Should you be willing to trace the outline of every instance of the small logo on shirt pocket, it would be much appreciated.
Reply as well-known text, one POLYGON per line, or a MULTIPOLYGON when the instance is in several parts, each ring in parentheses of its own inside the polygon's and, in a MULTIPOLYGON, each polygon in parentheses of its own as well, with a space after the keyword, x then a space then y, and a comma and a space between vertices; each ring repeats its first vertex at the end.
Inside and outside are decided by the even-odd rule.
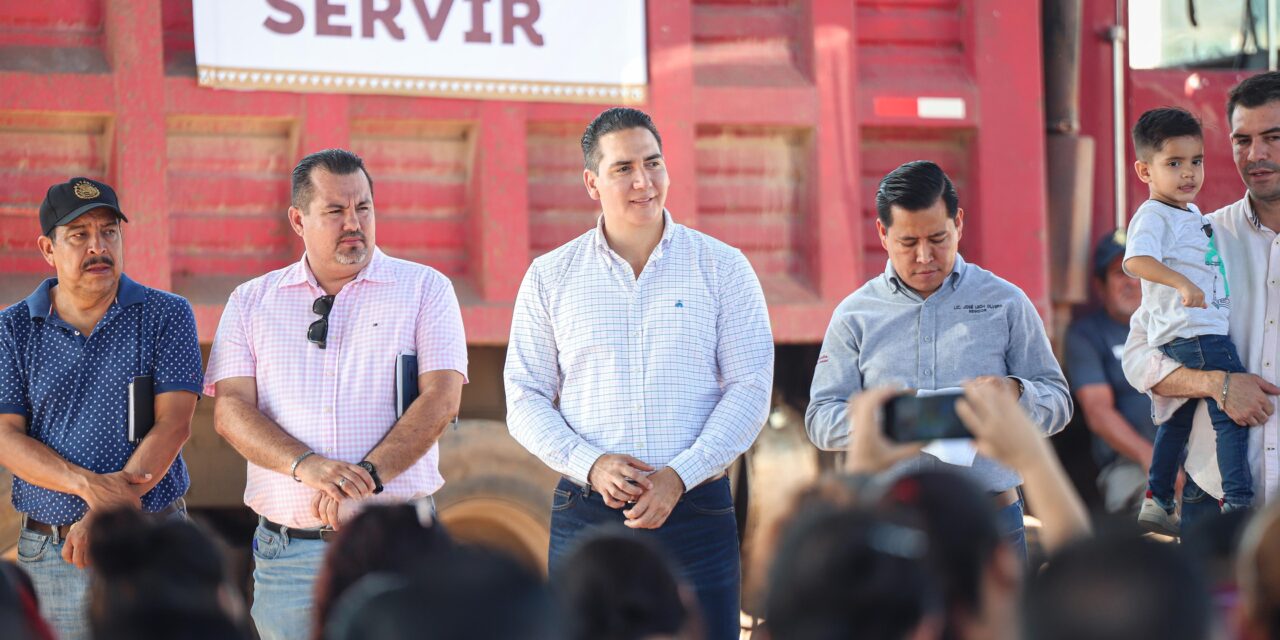
POLYGON ((674 307, 677 308, 684 308, 684 305, 682 300, 677 300, 675 303, 674 307))

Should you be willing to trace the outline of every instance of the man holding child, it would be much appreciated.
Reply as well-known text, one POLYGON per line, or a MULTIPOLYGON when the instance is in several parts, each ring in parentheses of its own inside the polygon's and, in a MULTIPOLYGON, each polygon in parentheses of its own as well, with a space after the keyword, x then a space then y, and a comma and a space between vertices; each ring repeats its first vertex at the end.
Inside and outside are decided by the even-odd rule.
MULTIPOLYGON (((1137 389, 1151 393, 1157 422, 1165 422, 1190 398, 1211 398, 1237 425, 1262 427, 1243 431, 1247 434, 1247 469, 1253 504, 1260 504, 1273 496, 1280 481, 1280 422, 1275 411, 1275 396, 1280 390, 1273 383, 1280 354, 1280 192, 1280 73, 1270 72, 1248 78, 1230 92, 1227 109, 1234 160, 1248 191, 1242 199, 1207 216, 1225 279, 1232 291, 1227 333, 1248 373, 1190 368, 1151 344, 1149 309, 1141 308, 1135 314, 1124 358, 1126 376, 1137 389)), ((1199 503, 1205 512, 1218 512, 1219 504, 1198 500, 1203 492, 1231 501, 1231 481, 1223 481, 1208 410, 1195 414, 1185 465, 1189 478, 1184 489, 1181 530, 1203 511, 1191 506, 1199 503)))

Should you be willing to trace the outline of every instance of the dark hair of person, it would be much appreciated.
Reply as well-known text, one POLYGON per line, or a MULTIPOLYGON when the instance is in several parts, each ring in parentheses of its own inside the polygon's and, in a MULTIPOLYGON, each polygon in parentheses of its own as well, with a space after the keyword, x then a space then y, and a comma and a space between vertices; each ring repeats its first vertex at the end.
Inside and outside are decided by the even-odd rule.
POLYGON ((359 171, 363 172, 369 184, 371 195, 373 191, 373 181, 361 157, 350 151, 342 149, 330 148, 311 153, 303 158, 292 171, 291 180, 291 205, 306 213, 314 195, 314 184, 312 180, 312 174, 317 168, 337 176, 349 175, 359 171))
POLYGON ((599 142, 602 137, 613 132, 636 128, 646 128, 654 137, 661 152, 662 141, 656 126, 648 114, 637 109, 624 107, 615 107, 602 112, 587 126, 581 140, 585 168, 598 174, 602 153, 599 147, 599 142))
POLYGON ((1187 136, 1203 139, 1201 123, 1194 115, 1184 109, 1173 107, 1163 107, 1150 110, 1141 115, 1132 130, 1132 138, 1136 155, 1140 160, 1149 161, 1154 153, 1159 152, 1167 140, 1187 136))
POLYGON ((1200 572, 1179 546, 1155 542, 1135 535, 1112 535, 1082 540, 1058 553, 1029 586, 1025 602, 1024 631, 1026 640, 1063 640, 1085 638, 1096 640, 1199 640, 1210 637, 1212 599, 1200 572))
POLYGON ((784 530, 771 568, 765 606, 765 622, 771 637, 801 640, 821 640, 852 637, 874 640, 901 640, 939 608, 938 592, 923 562, 929 548, 924 532, 863 510, 817 505, 798 514, 784 530))
POLYGON ((956 621, 982 609, 982 579, 1002 540, 996 510, 987 494, 970 481, 952 472, 940 471, 923 471, 901 477, 888 487, 880 502, 880 508, 909 511, 916 516, 930 544, 926 564, 939 586, 944 604, 945 616, 943 638, 957 638, 956 621))
POLYGON ((429 557, 450 547, 452 543, 442 527, 433 522, 423 525, 416 506, 410 504, 370 505, 341 527, 335 540, 328 544, 321 570, 316 582, 313 609, 315 637, 320 638, 335 601, 353 584, 368 574, 382 572, 395 574, 410 575, 419 570, 429 557))
POLYGON ((560 615, 541 578, 530 569, 498 551, 475 547, 454 546, 437 554, 412 575, 381 573, 372 573, 353 584, 335 603, 324 633, 327 640, 354 640, 428 637, 435 640, 558 640, 562 637, 557 626, 560 615))
POLYGON ((1254 636, 1280 640, 1280 502, 1273 500, 1255 511, 1250 518, 1241 537, 1234 574, 1238 587, 1242 626, 1254 636))
POLYGON ((606 532, 587 539, 575 547, 553 577, 553 590, 567 616, 565 637, 571 640, 642 640, 654 635, 672 636, 680 632, 691 615, 681 598, 680 586, 667 557, 656 547, 645 539, 619 532, 606 532))
POLYGON ((146 605, 94 626, 93 640, 247 640, 251 638, 248 632, 230 620, 224 613, 212 611, 192 612, 166 608, 156 605, 146 605))
POLYGON ((1185 554, 1195 562, 1211 588, 1215 585, 1235 585, 1236 581, 1234 564, 1243 533, 1253 514, 1253 510, 1237 510, 1198 519, 1182 533, 1180 547, 1185 554))
POLYGON ((958 196, 952 181, 936 163, 925 160, 916 160, 902 165, 889 172, 880 182, 876 195, 877 216, 886 229, 892 225, 892 208, 896 206, 907 211, 920 211, 930 208, 941 198, 945 204, 948 217, 955 220, 959 210, 958 196))
POLYGON ((90 624, 97 638, 152 637, 211 638, 210 629, 229 629, 235 634, 220 637, 244 637, 222 607, 220 591, 227 582, 224 555, 214 539, 191 521, 159 517, 128 509, 103 512, 92 520, 88 553, 94 569, 90 589, 90 624), (160 619, 171 620, 173 626, 166 628, 158 626, 160 619), (157 633, 143 633, 142 629, 151 629, 157 633))
POLYGON ((38 599, 32 580, 27 573, 12 562, 0 560, 0 637, 16 640, 54 640, 55 636, 49 625, 40 615, 38 599))
POLYGON ((1226 114, 1229 123, 1237 107, 1256 108, 1271 102, 1280 100, 1280 71, 1270 71, 1251 76, 1242 81, 1229 91, 1226 106, 1226 114))

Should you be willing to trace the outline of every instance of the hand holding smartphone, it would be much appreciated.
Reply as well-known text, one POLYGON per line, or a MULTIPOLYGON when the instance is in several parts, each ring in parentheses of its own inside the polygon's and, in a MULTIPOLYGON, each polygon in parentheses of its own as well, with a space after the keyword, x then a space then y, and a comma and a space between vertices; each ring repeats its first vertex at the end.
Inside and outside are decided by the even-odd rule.
POLYGON ((892 398, 884 405, 885 432, 889 439, 898 442, 908 442, 963 438, 973 439, 973 435, 964 425, 955 411, 956 400, 963 396, 963 391, 957 390, 928 395, 899 395, 892 398))

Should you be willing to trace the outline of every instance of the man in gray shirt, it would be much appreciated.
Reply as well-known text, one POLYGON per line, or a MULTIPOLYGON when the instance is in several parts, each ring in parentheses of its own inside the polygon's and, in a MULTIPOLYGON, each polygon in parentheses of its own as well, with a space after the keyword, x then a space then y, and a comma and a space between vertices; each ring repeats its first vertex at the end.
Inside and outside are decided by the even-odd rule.
MULTIPOLYGON (((849 397, 865 389, 895 385, 927 390, 957 387, 969 381, 1001 386, 1019 397, 1019 404, 1048 435, 1060 431, 1070 419, 1072 408, 1066 380, 1053 354, 1041 320, 1027 296, 1019 288, 958 256, 957 246, 962 234, 964 214, 952 182, 936 163, 916 160, 896 168, 881 181, 876 197, 878 234, 890 258, 884 274, 870 280, 836 307, 815 370, 805 425, 812 441, 823 450, 838 450, 847 447, 850 427, 847 411, 849 397)), ((894 472, 943 467, 957 471, 991 493, 1000 511, 1000 521, 1008 540, 1025 553, 1022 504, 1016 490, 1022 479, 1013 471, 980 455, 968 466, 948 465, 927 453, 901 464, 894 472)))

